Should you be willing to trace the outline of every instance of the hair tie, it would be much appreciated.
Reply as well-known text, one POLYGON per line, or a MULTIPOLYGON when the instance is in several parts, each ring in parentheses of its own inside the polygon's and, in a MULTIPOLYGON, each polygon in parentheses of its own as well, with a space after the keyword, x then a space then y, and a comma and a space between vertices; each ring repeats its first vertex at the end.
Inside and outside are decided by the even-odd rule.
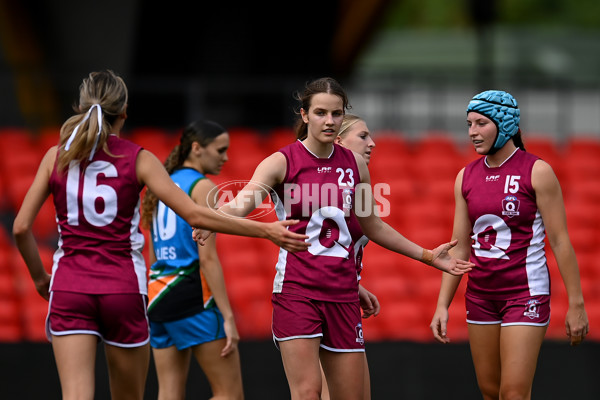
POLYGON ((84 118, 74 129, 67 142, 65 146, 65 151, 68 151, 78 131, 80 126, 88 120, 94 108, 97 108, 98 119, 98 123, 99 127, 92 150, 90 154, 89 160, 92 160, 94 154, 96 150, 100 134, 102 130, 102 110, 100 104, 96 103, 89 108, 84 118))

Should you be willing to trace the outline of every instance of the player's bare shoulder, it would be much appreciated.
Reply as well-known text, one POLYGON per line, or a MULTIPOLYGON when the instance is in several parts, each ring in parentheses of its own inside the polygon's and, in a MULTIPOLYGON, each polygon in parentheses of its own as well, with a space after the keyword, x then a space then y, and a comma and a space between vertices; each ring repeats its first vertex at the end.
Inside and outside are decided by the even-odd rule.
POLYGON ((257 167, 253 176, 252 180, 257 181, 271 186, 283 182, 287 169, 287 160, 285 155, 280 152, 274 152, 263 160, 257 167))
POLYGON ((537 159, 532 167, 531 178, 531 183, 536 192, 539 190, 558 188, 560 186, 557 178, 550 164, 545 161, 541 159, 537 159))

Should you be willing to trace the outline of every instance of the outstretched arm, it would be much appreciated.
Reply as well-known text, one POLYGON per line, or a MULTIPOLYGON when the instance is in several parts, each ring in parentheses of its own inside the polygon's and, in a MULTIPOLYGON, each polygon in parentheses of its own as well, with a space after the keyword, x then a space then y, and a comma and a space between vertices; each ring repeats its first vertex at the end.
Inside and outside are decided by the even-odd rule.
POLYGON ((559 183, 551 167, 545 161, 537 160, 532 171, 532 182, 536 195, 537 205, 542 217, 550 245, 555 256, 560 273, 567 292, 569 304, 565 322, 567 335, 570 339, 571 345, 577 345, 583 340, 589 331, 589 323, 584 304, 584 300, 581 287, 579 270, 575 253, 568 234, 565 208, 559 183))
MULTIPOLYGON (((454 188, 455 206, 455 212, 452 238, 458 240, 458 244, 449 252, 450 255, 459 259, 468 260, 470 255, 470 240, 469 236, 471 228, 468 216, 467 205, 462 194, 462 180, 464 169, 459 172, 456 179, 454 188)), ((443 343, 447 343, 451 341, 447 335, 447 324, 449 317, 448 310, 461 280, 461 276, 454 276, 443 272, 441 279, 441 286, 439 292, 437 306, 430 325, 435 339, 443 343)))
POLYGON ((237 195, 234 199, 220 207, 219 211, 225 214, 238 217, 244 217, 249 214, 264 201, 272 187, 282 182, 285 176, 287 166, 285 157, 281 152, 276 152, 264 159, 256 168, 251 179, 237 195))
POLYGON ((144 184, 164 203, 176 213, 186 220, 190 225, 212 231, 244 236, 267 238, 279 246, 291 251, 305 251, 308 245, 304 242, 305 236, 296 234, 285 228, 288 226, 297 223, 297 221, 281 221, 266 223, 239 218, 234 218, 221 212, 198 205, 172 181, 162 164, 153 154, 145 150, 141 150, 138 156, 136 167, 139 181, 144 184))
POLYGON ((361 183, 356 189, 356 205, 353 209, 370 210, 368 212, 357 214, 358 220, 365 235, 374 242, 387 249, 425 263, 443 271, 455 275, 461 275, 469 271, 474 265, 469 262, 449 256, 448 251, 457 244, 457 240, 439 246, 432 251, 424 248, 409 240, 378 217, 370 183, 369 171, 362 157, 356 156, 357 163, 359 167, 361 183))

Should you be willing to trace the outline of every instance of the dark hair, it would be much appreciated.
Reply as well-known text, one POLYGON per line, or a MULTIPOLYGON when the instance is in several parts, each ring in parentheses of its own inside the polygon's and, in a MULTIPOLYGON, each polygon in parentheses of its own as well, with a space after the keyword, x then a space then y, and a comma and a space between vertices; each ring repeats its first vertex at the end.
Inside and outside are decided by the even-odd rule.
POLYGON ((517 133, 510 139, 512 139, 515 146, 524 151, 526 151, 522 136, 520 128, 517 133))
POLYGON ((169 174, 182 165, 187 158, 191 150, 192 145, 195 141, 200 144, 200 146, 205 147, 211 143, 218 136, 226 132, 225 128, 215 122, 207 120, 201 120, 190 123, 182 132, 179 145, 175 146, 164 163, 166 169, 169 174))
MULTIPOLYGON (((306 83, 303 93, 296 92, 294 98, 300 102, 300 108, 304 109, 307 113, 310 108, 313 96, 320 93, 326 93, 336 95, 342 99, 344 111, 351 108, 348 98, 343 88, 335 79, 328 77, 323 77, 310 82, 306 83)), ((306 124, 301 117, 295 122, 294 130, 298 139, 302 140, 306 138, 308 133, 306 124)), ((295 112, 300 115, 300 109, 295 112)))
MULTIPOLYGON (((199 120, 191 123, 184 129, 181 135, 179 144, 174 147, 164 163, 165 168, 169 174, 181 167, 189 155, 193 143, 197 142, 200 146, 205 147, 215 140, 215 138, 228 131, 216 122, 205 120, 199 120)), ((151 227, 152 220, 152 216, 158 202, 158 199, 151 191, 147 190, 143 200, 142 209, 142 225, 147 228, 151 227)))

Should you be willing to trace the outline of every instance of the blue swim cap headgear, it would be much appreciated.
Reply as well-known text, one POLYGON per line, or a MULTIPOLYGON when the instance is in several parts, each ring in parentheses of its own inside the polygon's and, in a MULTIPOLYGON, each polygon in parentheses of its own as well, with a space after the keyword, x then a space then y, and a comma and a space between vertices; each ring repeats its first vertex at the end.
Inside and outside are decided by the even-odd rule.
POLYGON ((483 115, 490 119, 495 123, 498 132, 495 143, 489 153, 492 154, 504 146, 505 143, 519 131, 520 113, 516 99, 510 94, 506 92, 498 90, 488 90, 475 95, 469 103, 467 109, 467 114, 472 111, 483 115))

